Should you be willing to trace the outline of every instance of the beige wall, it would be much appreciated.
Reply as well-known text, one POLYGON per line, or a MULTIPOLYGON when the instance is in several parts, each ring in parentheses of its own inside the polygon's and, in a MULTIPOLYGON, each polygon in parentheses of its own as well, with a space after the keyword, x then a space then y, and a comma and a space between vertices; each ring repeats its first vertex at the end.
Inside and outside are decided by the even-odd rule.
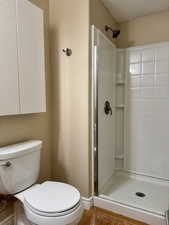
POLYGON ((46 58, 46 69, 47 91, 47 113, 35 114, 30 115, 26 115, 10 116, 0 117, 0 146, 11 144, 13 143, 31 139, 39 139, 43 140, 44 144, 42 155, 41 171, 40 176, 40 181, 52 178, 51 177, 51 141, 50 137, 51 133, 50 121, 50 117, 51 111, 50 113, 51 104, 50 100, 51 96, 50 85, 50 78, 48 56, 48 37, 47 33, 48 15, 48 0, 34 0, 32 1, 44 9, 45 9, 45 36, 46 58))
POLYGON ((135 19, 128 22, 121 23, 120 22, 119 27, 121 30, 121 35, 119 36, 117 44, 118 44, 118 47, 123 48, 130 47, 128 46, 133 46, 149 44, 158 42, 169 41, 169 11, 165 12, 164 12, 157 14, 151 15, 135 19))
POLYGON ((105 32, 105 25, 107 25, 113 28, 116 28, 117 25, 115 20, 109 11, 105 7, 101 1, 102 0, 90 0, 90 22, 91 26, 93 24, 105 34, 110 40, 115 42, 115 38, 113 41, 111 32, 105 32))
POLYGON ((53 84, 53 138, 53 175, 56 180, 67 182, 77 187, 83 196, 89 196, 90 191, 89 160, 89 112, 88 114, 89 106, 89 26, 89 0, 64 0, 58 1, 54 0, 50 0, 50 42, 53 84), (66 47, 71 48, 73 52, 72 57, 67 57, 61 50, 66 47))
MULTIPOLYGON (((116 25, 111 15, 99 0, 90 0, 85 1, 81 0, 61 0, 63 1, 50 0, 50 41, 52 73, 53 93, 53 144, 53 177, 57 180, 67 182, 75 186, 80 190, 82 195, 87 197, 91 195, 91 171, 90 173, 91 164, 90 157, 91 153, 89 145, 89 91, 89 28, 90 30, 89 24, 95 24, 98 28, 104 32, 104 27, 106 24, 115 27, 116 25), (67 57, 61 50, 66 47, 71 48, 73 52, 72 57, 67 57)), ((111 41, 113 37, 109 34, 111 41)))

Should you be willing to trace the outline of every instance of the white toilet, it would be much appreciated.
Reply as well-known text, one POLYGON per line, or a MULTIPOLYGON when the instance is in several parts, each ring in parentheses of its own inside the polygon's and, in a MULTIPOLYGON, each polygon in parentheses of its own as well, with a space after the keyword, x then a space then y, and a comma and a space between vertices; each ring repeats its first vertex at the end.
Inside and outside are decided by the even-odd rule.
POLYGON ((28 142, 21 143, 0 148, 0 193, 5 194, 12 194, 21 202, 17 204, 16 214, 18 218, 16 218, 16 225, 26 225, 30 224, 43 225, 76 225, 80 220, 82 216, 83 212, 83 208, 80 194, 78 190, 72 186, 67 184, 56 182, 50 182, 48 181, 41 184, 35 184, 37 180, 39 174, 40 164, 40 154, 42 147, 42 141, 26 141, 28 142), (24 211, 24 215, 20 215, 18 212, 24 211))

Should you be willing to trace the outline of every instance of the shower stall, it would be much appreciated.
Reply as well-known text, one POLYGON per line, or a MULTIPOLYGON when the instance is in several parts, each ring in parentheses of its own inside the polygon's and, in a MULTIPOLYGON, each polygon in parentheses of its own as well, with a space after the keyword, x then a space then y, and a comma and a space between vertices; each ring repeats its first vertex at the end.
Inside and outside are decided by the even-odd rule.
POLYGON ((119 49, 100 31, 92 25, 92 130, 93 168, 93 180, 94 204, 99 207, 133 218, 151 225, 166 225, 166 217, 169 206, 169 42, 155 44, 124 49, 119 49))

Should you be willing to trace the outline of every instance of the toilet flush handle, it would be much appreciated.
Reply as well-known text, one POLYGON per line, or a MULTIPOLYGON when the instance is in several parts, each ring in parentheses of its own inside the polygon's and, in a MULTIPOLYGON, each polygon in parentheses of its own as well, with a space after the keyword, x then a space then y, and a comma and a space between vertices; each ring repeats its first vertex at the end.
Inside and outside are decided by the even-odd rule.
POLYGON ((9 161, 6 162, 1 164, 0 162, 0 166, 5 167, 9 167, 13 164, 9 161))

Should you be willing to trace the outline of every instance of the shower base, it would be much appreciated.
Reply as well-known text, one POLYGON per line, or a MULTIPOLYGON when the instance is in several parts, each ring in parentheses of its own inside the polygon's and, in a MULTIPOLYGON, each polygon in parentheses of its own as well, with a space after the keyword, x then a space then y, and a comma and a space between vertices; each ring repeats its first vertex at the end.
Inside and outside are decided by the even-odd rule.
MULTIPOLYGON (((114 208, 111 210, 118 213, 121 213, 127 209, 132 209, 137 212, 137 216, 132 216, 132 210, 131 213, 131 217, 135 219, 139 219, 142 221, 152 225, 156 225, 156 221, 152 223, 154 224, 148 223, 153 220, 145 219, 147 218, 145 214, 153 216, 157 216, 155 220, 158 221, 157 225, 165 224, 165 211, 167 211, 169 207, 169 182, 158 179, 122 172, 117 172, 111 179, 104 190, 98 197, 110 203, 110 207, 114 208), (116 212, 116 205, 118 209, 121 205, 122 209, 118 212, 116 212), (111 202, 114 205, 112 207, 111 202), (160 221, 157 220, 159 217, 160 221)), ((128 211, 127 216, 130 215, 128 211)), ((109 208, 104 208, 108 210, 109 208)), ((97 202, 98 198, 96 201, 97 202)))

